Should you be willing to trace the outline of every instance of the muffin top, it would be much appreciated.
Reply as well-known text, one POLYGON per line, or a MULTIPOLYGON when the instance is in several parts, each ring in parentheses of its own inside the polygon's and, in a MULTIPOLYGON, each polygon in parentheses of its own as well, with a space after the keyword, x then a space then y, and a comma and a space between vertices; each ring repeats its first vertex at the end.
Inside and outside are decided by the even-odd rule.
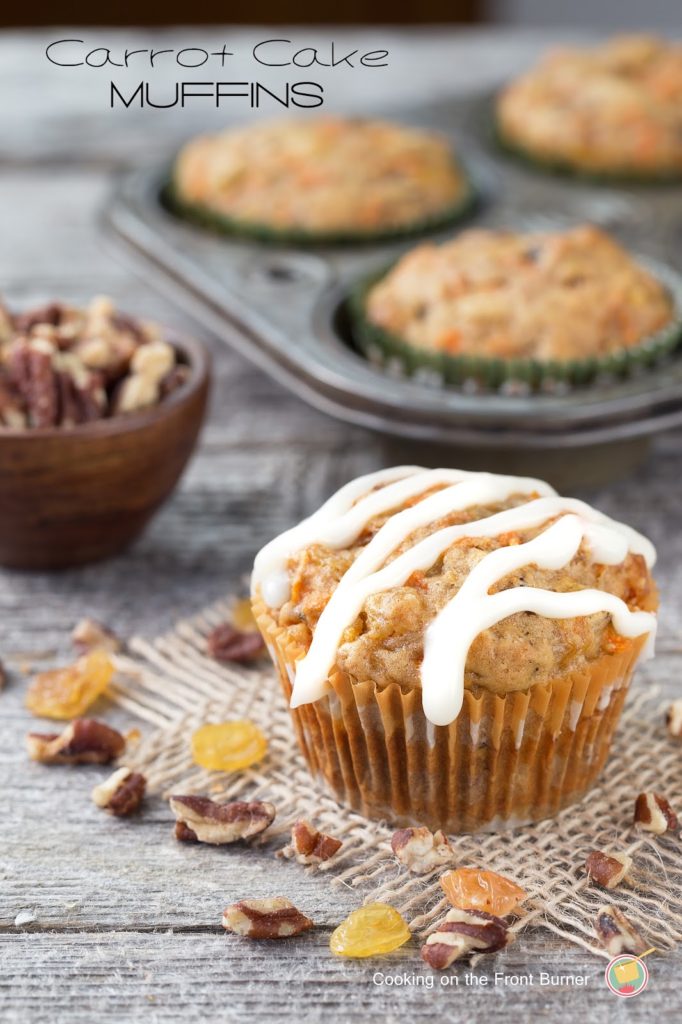
POLYGON ((620 36, 594 48, 566 48, 548 54, 537 66, 507 86, 498 99, 497 116, 502 135, 531 154, 582 169, 598 172, 682 173, 682 47, 648 35, 620 36))
POLYGON ((411 250, 368 292, 365 310, 368 321, 422 350, 435 353, 507 359, 570 360, 603 356, 638 344, 673 320, 675 304, 665 287, 637 263, 617 242, 595 226, 585 225, 562 232, 536 234, 483 230, 466 231, 442 246, 426 243, 411 250))
POLYGON ((633 638, 648 635, 651 647, 655 630, 656 591, 650 572, 656 553, 646 538, 577 500, 559 497, 549 485, 536 479, 404 466, 359 477, 341 489, 312 516, 267 545, 256 558, 252 582, 254 601, 266 604, 289 642, 306 653, 297 666, 291 706, 315 701, 329 691, 328 675, 338 669, 357 681, 371 681, 380 689, 396 683, 405 691, 420 685, 425 716, 435 724, 446 725, 459 714, 465 688, 507 693, 551 681, 625 647, 633 638))
POLYGON ((179 153, 174 172, 174 185, 181 199, 220 214, 238 223, 269 226, 274 229, 324 233, 368 232, 411 226, 445 212, 467 194, 468 185, 445 138, 390 122, 326 117, 307 120, 281 120, 257 124, 191 140, 179 153))

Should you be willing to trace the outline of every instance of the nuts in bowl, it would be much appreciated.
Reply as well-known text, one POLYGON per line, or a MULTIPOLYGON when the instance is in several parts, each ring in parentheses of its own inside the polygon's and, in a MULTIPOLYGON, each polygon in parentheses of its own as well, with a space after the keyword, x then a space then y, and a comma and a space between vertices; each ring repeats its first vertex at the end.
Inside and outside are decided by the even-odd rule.
POLYGON ((133 540, 173 489, 195 445, 205 410, 208 387, 208 358, 197 341, 176 338, 166 329, 123 313, 108 298, 96 298, 83 307, 55 301, 17 314, 0 305, 0 472, 4 481, 0 503, 0 564, 17 568, 59 568, 93 561, 112 555, 133 540))
POLYGON ((17 429, 73 426, 153 407, 187 380, 190 370, 156 324, 134 319, 116 310, 110 298, 96 297, 84 309, 56 302, 13 316, 5 309, 0 309, 0 425, 17 429))

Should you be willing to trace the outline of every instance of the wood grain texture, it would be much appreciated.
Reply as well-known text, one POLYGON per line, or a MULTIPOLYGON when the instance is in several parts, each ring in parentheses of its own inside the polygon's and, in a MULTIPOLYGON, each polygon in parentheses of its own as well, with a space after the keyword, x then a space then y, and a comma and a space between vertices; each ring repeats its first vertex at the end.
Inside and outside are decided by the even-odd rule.
MULTIPOLYGON (((459 987, 376 986, 373 973, 428 977, 411 945, 379 962, 344 962, 331 957, 326 946, 331 928, 360 901, 356 891, 336 889, 263 851, 188 849, 171 840, 172 818, 164 804, 152 801, 139 820, 127 823, 110 819, 91 804, 88 791, 105 769, 49 769, 26 762, 22 736, 33 723, 23 708, 22 664, 41 666, 69 656, 68 632, 82 613, 94 614, 122 632, 153 634, 238 586, 259 544, 306 513, 345 479, 401 457, 395 443, 337 423, 304 406, 235 355, 205 338, 214 351, 215 382, 209 418, 199 449, 175 495, 132 549, 110 562, 54 575, 0 572, 1 654, 12 674, 0 698, 0 778, 4 826, 0 854, 0 1021, 60 1024, 273 1020, 366 1022, 371 1015, 388 1022, 444 1020, 638 1022, 680 1016, 679 954, 651 959, 652 980, 647 994, 624 1005, 608 992, 602 980, 603 965, 538 929, 473 973, 489 978, 489 986, 464 986, 464 967, 453 970, 459 987), (223 907, 234 898, 288 894, 320 927, 295 942, 263 947, 223 935, 219 922, 223 907), (539 987, 539 971, 588 976, 585 989, 539 987), (494 985, 493 971, 535 975, 535 984, 512 988, 494 985), (17 928, 13 922, 22 909, 35 914, 36 922, 17 928)), ((0 291, 21 302, 61 294, 74 297, 109 292, 124 308, 158 317, 192 332, 192 324, 112 260, 97 233, 95 218, 115 164, 163 152, 194 127, 190 115, 102 114, 101 96, 67 73, 54 73, 40 61, 44 36, 20 33, 0 36, 0 291)), ((580 495, 648 532, 661 549, 661 657, 639 674, 639 685, 660 684, 669 694, 679 694, 682 657, 682 533, 679 528, 682 433, 659 437, 650 459, 635 477, 580 495)), ((455 87, 490 83, 524 62, 548 40, 541 32, 507 38, 479 33, 464 38, 448 33, 390 34, 398 53, 393 70, 373 80, 344 74, 335 92, 349 108, 361 109, 370 94, 377 104, 425 98, 455 87)), ((190 45, 197 33, 152 33, 158 45, 190 45)), ((104 705, 97 709, 113 724, 132 725, 121 713, 104 705)), ((128 46, 147 44, 150 34, 126 33, 128 46)), ((206 31, 201 37, 216 43, 224 34, 206 31)))

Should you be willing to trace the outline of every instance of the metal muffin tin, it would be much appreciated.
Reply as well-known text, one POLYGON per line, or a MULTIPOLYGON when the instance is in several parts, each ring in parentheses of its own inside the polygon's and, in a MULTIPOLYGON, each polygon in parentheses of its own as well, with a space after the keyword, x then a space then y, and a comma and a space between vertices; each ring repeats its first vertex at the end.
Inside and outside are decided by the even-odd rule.
MULTIPOLYGON (((160 198, 168 167, 131 171, 120 178, 103 214, 105 229, 121 243, 138 268, 211 330, 306 401, 331 415, 409 441, 456 447, 461 461, 520 466, 547 464, 549 475, 583 482, 601 480, 630 468, 646 451, 646 437, 682 423, 682 356, 625 379, 599 382, 563 393, 527 395, 477 393, 390 374, 371 365, 352 349, 344 326, 342 304, 352 282, 395 259, 416 241, 295 249, 220 236, 186 223, 165 210, 160 198)), ((437 128, 451 137, 481 194, 481 204, 472 221, 478 225, 548 229, 589 219, 614 232, 627 246, 651 259, 674 266, 681 254, 682 186, 610 187, 534 171, 496 151, 490 131, 489 97, 457 98, 404 113, 402 121, 437 128)), ((435 242, 451 236, 455 227, 429 234, 435 242)))

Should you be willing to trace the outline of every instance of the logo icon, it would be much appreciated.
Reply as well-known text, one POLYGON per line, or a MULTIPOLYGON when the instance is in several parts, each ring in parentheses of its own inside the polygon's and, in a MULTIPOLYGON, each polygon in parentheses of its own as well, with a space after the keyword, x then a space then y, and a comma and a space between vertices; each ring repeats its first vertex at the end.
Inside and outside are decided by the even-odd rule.
POLYGON ((605 972, 605 979, 608 987, 615 994, 623 998, 631 998, 641 993, 647 986, 649 979, 649 973, 646 965, 640 957, 628 955, 621 955, 610 961, 605 972))

